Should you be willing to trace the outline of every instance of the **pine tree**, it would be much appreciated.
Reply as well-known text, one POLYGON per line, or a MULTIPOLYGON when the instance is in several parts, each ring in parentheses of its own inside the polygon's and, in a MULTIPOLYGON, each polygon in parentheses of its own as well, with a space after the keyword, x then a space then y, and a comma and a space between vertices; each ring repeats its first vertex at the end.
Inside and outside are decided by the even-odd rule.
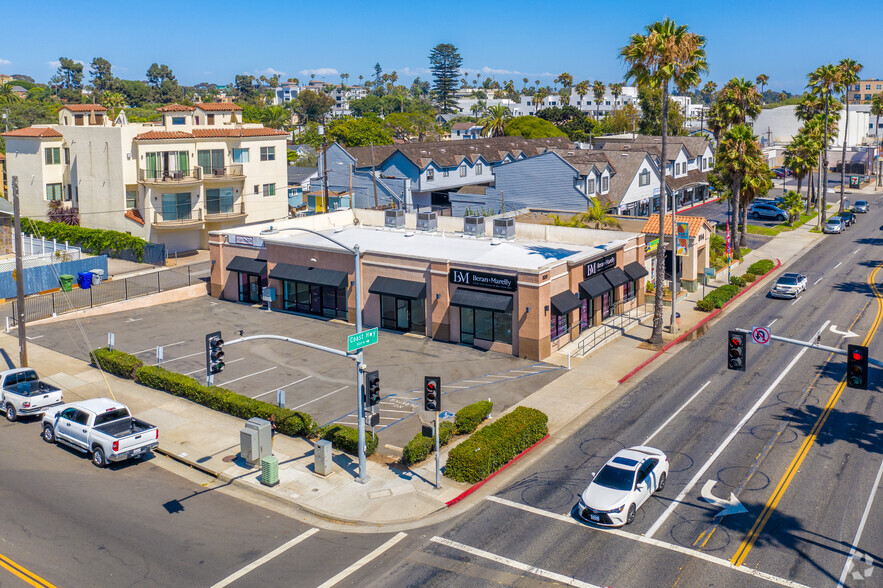
POLYGON ((454 113, 456 83, 459 76, 459 69, 462 63, 462 59, 456 47, 451 44, 443 43, 434 47, 429 55, 430 69, 434 79, 433 96, 442 114, 454 113))

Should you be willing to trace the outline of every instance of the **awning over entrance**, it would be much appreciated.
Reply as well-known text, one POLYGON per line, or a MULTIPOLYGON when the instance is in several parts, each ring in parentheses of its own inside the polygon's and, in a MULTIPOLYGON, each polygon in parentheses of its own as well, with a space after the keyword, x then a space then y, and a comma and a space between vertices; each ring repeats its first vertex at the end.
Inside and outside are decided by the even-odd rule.
POLYGON ((420 282, 410 281, 387 277, 379 276, 374 281, 369 290, 370 293, 389 295, 407 299, 421 299, 425 298, 425 291, 426 287, 424 282, 420 282))
POLYGON ((580 299, 571 291, 565 291, 551 297, 551 305, 556 314, 563 315, 568 313, 580 307, 581 303, 580 299))
POLYGON ((591 277, 578 285, 580 289, 586 297, 591 299, 599 296, 605 292, 611 290, 611 285, 602 274, 599 274, 591 277))
POLYGON ((623 267, 626 274, 630 279, 635 281, 643 277, 648 275, 649 273, 644 267, 644 266, 637 262, 632 262, 623 267))
POLYGON ((229 271, 233 271, 259 275, 265 275, 267 272, 267 262, 264 260, 256 260, 241 256, 235 256, 225 268, 229 271))
POLYGON ((614 287, 620 286, 626 284, 630 281, 628 277, 622 269, 618 267, 613 267, 602 274, 610 283, 614 287))
POLYGON ((513 296, 496 294, 480 291, 458 288, 455 292, 451 299, 451 305, 462 307, 469 307, 500 312, 508 312, 512 310, 513 304, 513 296))
POLYGON ((269 277, 277 279, 301 282, 316 285, 339 288, 344 288, 346 285, 348 274, 344 272, 319 268, 313 268, 281 263, 277 263, 270 272, 269 277))

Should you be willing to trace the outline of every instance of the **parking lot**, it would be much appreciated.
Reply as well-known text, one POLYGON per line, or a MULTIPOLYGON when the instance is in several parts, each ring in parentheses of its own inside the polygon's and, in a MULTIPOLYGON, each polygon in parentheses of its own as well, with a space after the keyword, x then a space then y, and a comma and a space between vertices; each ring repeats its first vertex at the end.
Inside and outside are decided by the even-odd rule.
MULTIPOLYGON (((147 365, 157 364, 157 346, 162 346, 162 367, 205 381, 205 334, 220 330, 225 340, 264 334, 281 335, 345 350, 347 336, 355 332, 353 325, 276 311, 269 313, 256 306, 217 300, 207 296, 192 300, 78 320, 68 320, 28 327, 29 341, 87 361, 88 350, 107 345, 109 331, 114 334, 115 348, 137 356, 147 365)), ((442 410, 453 412, 468 404, 490 397, 496 414, 564 373, 559 366, 432 340, 425 337, 380 330, 378 344, 365 348, 364 359, 369 370, 379 370, 381 383, 380 424, 375 430, 380 436, 380 446, 401 447, 420 430, 420 420, 431 416, 422 410, 423 379, 425 375, 441 376, 443 385, 442 410)), ((284 390, 286 407, 310 413, 321 426, 334 422, 356 426, 355 364, 352 360, 278 340, 259 340, 224 346, 226 369, 215 377, 215 384, 253 398, 275 403, 278 389, 284 390)))

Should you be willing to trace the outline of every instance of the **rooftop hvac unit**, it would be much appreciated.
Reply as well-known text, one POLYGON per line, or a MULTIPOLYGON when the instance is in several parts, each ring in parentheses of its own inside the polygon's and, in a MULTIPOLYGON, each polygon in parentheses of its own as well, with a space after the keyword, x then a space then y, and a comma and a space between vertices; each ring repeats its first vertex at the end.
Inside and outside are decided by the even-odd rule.
POLYGON ((385 210, 385 226, 393 228, 404 227, 405 225, 405 217, 404 210, 399 209, 385 210))
POLYGON ((426 212, 424 213, 417 213, 417 229, 424 231, 432 231, 437 230, 438 226, 437 214, 434 212, 426 212))
POLYGON ((493 236, 498 238, 509 239, 513 239, 515 236, 515 222, 514 218, 498 218, 493 220, 493 236))
POLYGON ((485 218, 482 216, 466 216, 464 219, 464 233, 468 235, 479 236, 485 236, 485 218))

